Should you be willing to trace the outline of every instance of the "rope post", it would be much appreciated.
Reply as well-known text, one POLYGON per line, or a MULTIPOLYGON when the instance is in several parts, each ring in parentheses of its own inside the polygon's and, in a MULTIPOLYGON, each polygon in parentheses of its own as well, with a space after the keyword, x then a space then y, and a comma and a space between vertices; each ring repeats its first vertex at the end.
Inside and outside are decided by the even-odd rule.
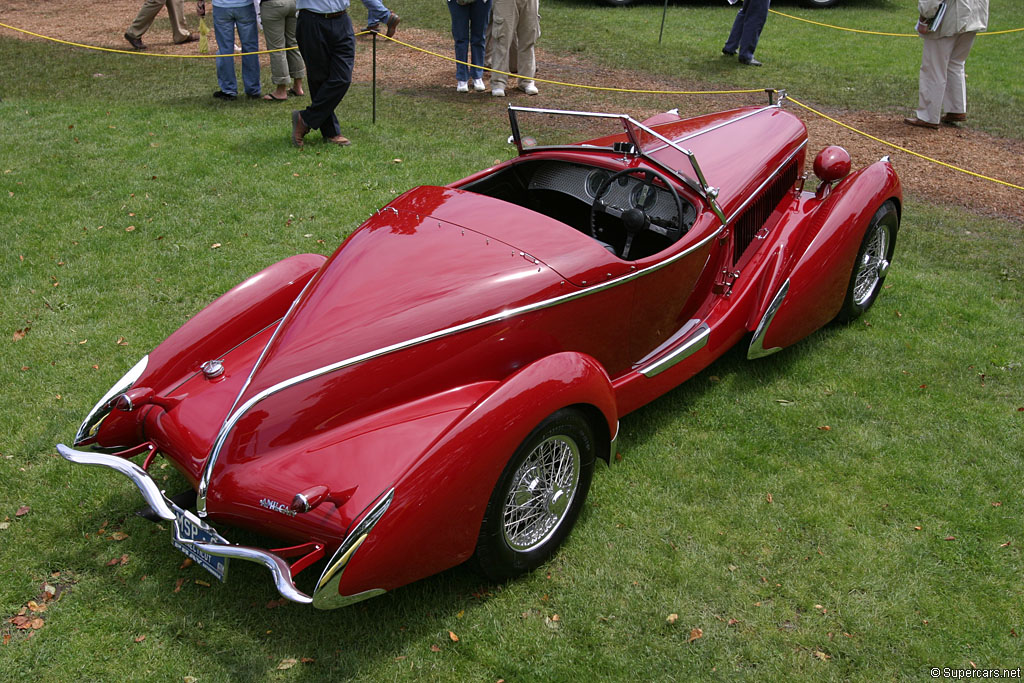
POLYGON ((372 123, 376 124, 376 103, 377 81, 377 32, 373 30, 372 35, 372 118, 372 123))
POLYGON ((665 0, 662 19, 661 23, 661 27, 659 33, 659 43, 661 45, 664 28, 667 11, 668 0, 665 0))

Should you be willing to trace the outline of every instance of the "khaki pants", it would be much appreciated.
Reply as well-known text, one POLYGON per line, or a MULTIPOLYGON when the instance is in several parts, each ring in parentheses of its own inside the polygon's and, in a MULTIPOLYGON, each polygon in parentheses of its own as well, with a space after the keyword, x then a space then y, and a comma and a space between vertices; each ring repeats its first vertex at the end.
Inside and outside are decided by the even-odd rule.
MULTIPOLYGON (((262 0, 260 8, 265 40, 268 50, 297 46, 296 35, 296 13, 295 0, 262 0)), ((306 77, 305 65, 297 48, 281 52, 271 52, 269 56, 272 75, 272 82, 276 85, 289 84, 293 79, 306 77)))
MULTIPOLYGON (((493 0, 493 5, 490 35, 493 42, 493 52, 490 67, 497 71, 509 72, 513 40, 516 44, 515 62, 517 74, 524 80, 531 80, 535 77, 536 68, 534 47, 540 34, 539 19, 539 0, 493 0)), ((498 73, 491 73, 491 88, 504 88, 509 77, 498 73)))
POLYGON ((919 76, 919 106, 915 113, 918 119, 932 123, 939 124, 941 112, 952 113, 966 113, 966 97, 965 62, 977 33, 971 32, 947 37, 930 38, 925 36, 923 43, 922 63, 919 76))
POLYGON ((161 8, 166 6, 170 20, 173 34, 173 42, 178 43, 184 42, 191 34, 185 23, 183 0, 145 0, 136 17, 126 33, 132 37, 138 39, 150 28, 161 8))

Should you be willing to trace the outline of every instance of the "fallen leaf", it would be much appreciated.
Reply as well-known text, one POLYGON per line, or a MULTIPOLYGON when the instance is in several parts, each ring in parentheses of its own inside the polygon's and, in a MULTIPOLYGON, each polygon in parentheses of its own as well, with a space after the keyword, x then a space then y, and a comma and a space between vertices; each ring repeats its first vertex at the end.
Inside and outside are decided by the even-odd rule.
POLYGON ((38 617, 30 621, 30 625, 31 629, 36 630, 42 628, 45 624, 43 619, 38 617))
POLYGON ((449 631, 449 637, 452 642, 459 642, 459 638, 453 631, 449 631))
POLYGON ((672 613, 667 616, 666 621, 669 624, 675 624, 680 616, 676 613, 672 613))
POLYGON ((431 644, 430 648, 432 652, 440 652, 441 647, 435 644, 431 644))
POLYGON ((773 503, 773 497, 771 493, 767 493, 766 497, 766 501, 769 503, 773 503))
POLYGON ((397 163, 402 163, 402 159, 398 158, 395 158, 391 161, 394 163, 399 164, 397 163))
POLYGON ((183 683, 197 683, 197 679, 195 677, 191 676, 185 676, 183 680, 183 683))
POLYGON ((223 245, 220 243, 214 243, 209 247, 212 249, 216 249, 221 247, 223 245))
POLYGON ((194 564, 192 559, 186 557, 183 561, 179 567, 179 570, 188 568, 194 564))
POLYGON ((186 579, 184 578, 177 578, 173 592, 176 593, 180 592, 184 583, 186 579))
POLYGON ((287 670, 291 668, 298 663, 298 660, 294 658, 286 658, 281 661, 277 666, 277 670, 287 670))
POLYGON ((112 533, 109 538, 115 541, 121 541, 125 540, 129 538, 128 534, 120 531, 112 533))
POLYGON ((27 327, 19 330, 16 330, 13 334, 13 341, 17 342, 23 339, 31 328, 27 327))
POLYGON ((134 640, 135 643, 141 643, 146 640, 146 636, 144 635, 138 635, 134 640))
POLYGON ((209 587, 212 585, 208 582, 203 580, 196 579, 194 582, 195 584, 200 585, 205 587, 209 587))
POLYGON ((122 336, 119 336, 116 342, 117 345, 124 346, 128 346, 129 344, 127 340, 122 336))
POLYGON ((916 526, 912 528, 917 531, 921 531, 922 529, 922 527, 920 526, 916 526))
POLYGON ((698 639, 703 637, 703 630, 695 627, 691 631, 687 642, 691 643, 698 639))
POLYGON ((739 622, 737 619, 731 618, 727 622, 729 626, 734 626, 738 624, 739 622))
POLYGON ((303 657, 299 659, 301 663, 311 663, 316 662, 314 658, 307 657, 303 657))
POLYGON ((817 428, 818 430, 825 431, 830 431, 831 427, 828 425, 822 425, 817 428))
POLYGON ((132 232, 136 230, 136 228, 134 225, 130 225, 124 230, 127 232, 132 232))
POLYGON ((944 538, 944 540, 949 541, 957 540, 955 536, 948 536, 944 538))
POLYGON ((1011 545, 1011 541, 1007 541, 999 546, 1001 548, 1009 547, 1011 545))
POLYGON ((282 599, 269 601, 266 605, 266 608, 269 609, 280 607, 288 603, 288 599, 284 598, 280 598, 282 599))
POLYGON ((814 656, 822 661, 828 661, 832 657, 824 652, 818 651, 814 651, 814 656))
POLYGON ((30 512, 30 507, 26 505, 19 507, 15 514, 17 518, 18 517, 22 517, 30 512))

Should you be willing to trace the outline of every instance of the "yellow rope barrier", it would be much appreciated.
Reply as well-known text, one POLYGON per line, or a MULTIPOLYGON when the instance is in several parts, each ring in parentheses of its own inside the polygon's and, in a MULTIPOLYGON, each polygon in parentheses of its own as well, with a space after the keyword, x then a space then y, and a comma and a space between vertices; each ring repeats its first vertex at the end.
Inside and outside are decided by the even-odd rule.
MULTIPOLYGON (((780 12, 769 8, 769 12, 790 19, 822 27, 843 31, 862 34, 895 37, 919 37, 919 33, 893 33, 856 29, 828 24, 807 19, 780 12)), ((1000 35, 1024 31, 1024 27, 1006 30, 981 32, 977 35, 981 36, 1000 35)))
POLYGON ((853 132, 872 140, 892 148, 947 168, 953 170, 1019 190, 1024 190, 1024 186, 1018 185, 980 174, 938 160, 886 141, 853 127, 829 116, 787 95, 788 100, 812 113, 853 132))
MULTIPOLYGON (((786 99, 814 114, 862 136, 892 148, 947 168, 1015 189, 1024 190, 1024 187, 977 173, 940 161, 878 138, 831 117, 787 95, 786 99)), ((764 88, 739 90, 695 91, 682 91, 631 89, 578 84, 542 79, 533 79, 541 83, 599 91, 640 94, 689 95, 749 94, 765 92, 764 88)), ((163 57, 194 58, 214 58, 227 55, 174 55, 139 52, 91 46, 49 37, 0 23, 0 27, 6 28, 39 38, 71 46, 114 53, 163 57)), ((376 35, 409 49, 433 56, 450 62, 473 65, 381 34, 376 35)), ((229 56, 240 56, 289 50, 294 48, 245 53, 235 53, 229 56)), ((508 76, 519 75, 482 67, 483 70, 508 76)), ((888 34, 848 29, 842 29, 862 33, 873 33, 879 35, 899 36, 905 34, 888 34)), ((778 14, 803 21, 809 21, 794 17, 770 10, 778 14)), ((356 36, 374 32, 360 31, 356 36)), ((815 25, 819 22, 807 22, 815 25)))

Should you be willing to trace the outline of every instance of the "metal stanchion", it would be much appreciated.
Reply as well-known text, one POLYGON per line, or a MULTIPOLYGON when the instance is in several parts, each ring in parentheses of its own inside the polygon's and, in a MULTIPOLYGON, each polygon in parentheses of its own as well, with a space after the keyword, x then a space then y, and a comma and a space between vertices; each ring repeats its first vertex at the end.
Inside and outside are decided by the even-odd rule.
POLYGON ((377 34, 374 30, 372 34, 372 39, 373 43, 372 48, 372 123, 376 124, 376 113, 377 69, 377 34))

